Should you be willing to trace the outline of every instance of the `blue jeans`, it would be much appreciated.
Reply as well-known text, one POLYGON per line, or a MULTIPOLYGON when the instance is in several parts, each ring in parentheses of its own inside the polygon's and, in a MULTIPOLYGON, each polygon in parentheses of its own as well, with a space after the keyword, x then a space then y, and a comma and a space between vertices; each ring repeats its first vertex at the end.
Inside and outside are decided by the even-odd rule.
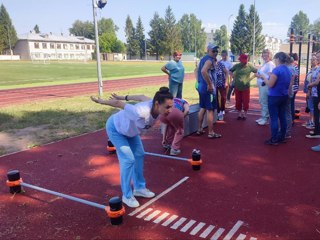
POLYGON ((270 118, 271 138, 272 141, 275 142, 281 141, 285 139, 286 129, 287 131, 286 112, 286 108, 288 97, 289 96, 268 96, 268 105, 270 118), (280 130, 279 132, 279 128, 278 119, 280 122, 280 130))
POLYGON ((143 175, 144 157, 144 149, 139 135, 132 137, 128 137, 121 134, 116 130, 113 119, 113 115, 108 120, 106 124, 106 130, 109 138, 115 147, 119 161, 120 167, 120 179, 122 192, 125 197, 128 198, 132 197, 133 194, 131 184, 131 179, 135 190, 146 188, 145 180, 143 175))
POLYGON ((182 99, 182 88, 183 84, 181 83, 179 83, 175 81, 169 80, 169 90, 172 95, 173 95, 174 99, 175 97, 178 98, 182 99))

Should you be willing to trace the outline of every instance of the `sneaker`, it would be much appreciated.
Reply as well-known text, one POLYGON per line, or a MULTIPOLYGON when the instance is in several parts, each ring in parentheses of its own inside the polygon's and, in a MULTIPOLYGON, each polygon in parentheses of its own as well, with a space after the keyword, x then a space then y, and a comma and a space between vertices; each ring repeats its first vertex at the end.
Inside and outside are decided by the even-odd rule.
POLYGON ((316 134, 315 133, 311 134, 305 136, 308 138, 320 138, 320 134, 316 134))
POLYGON ((305 126, 307 130, 308 129, 314 129, 315 127, 313 123, 312 122, 310 123, 305 126))
POLYGON ((135 190, 133 191, 133 195, 137 197, 152 198, 155 196, 155 193, 151 192, 149 189, 145 188, 143 189, 135 190))
POLYGON ((292 136, 288 134, 289 135, 285 135, 285 139, 291 139, 292 137, 292 136))
POLYGON ((175 149, 171 148, 170 153, 170 155, 177 155, 181 153, 181 150, 177 149, 175 149))
POLYGON ((314 134, 314 131, 309 131, 310 134, 314 134))
POLYGON ((169 144, 162 144, 163 148, 167 149, 167 150, 171 148, 171 145, 169 144))
POLYGON ((219 112, 218 117, 218 121, 223 121, 223 113, 221 112, 219 112))
POLYGON ((304 127, 306 127, 308 124, 309 126, 311 122, 309 121, 306 122, 301 125, 304 127))
POLYGON ((122 196, 122 202, 126 204, 128 206, 132 208, 135 208, 140 206, 141 205, 139 203, 133 195, 131 198, 127 198, 124 196, 122 196))
POLYGON ((271 145, 275 146, 279 144, 278 143, 277 141, 272 141, 272 139, 268 139, 270 140, 266 140, 264 143, 267 145, 271 145))
POLYGON ((256 120, 255 119, 256 123, 258 123, 264 119, 262 118, 260 118, 256 120))
POLYGON ((267 125, 268 123, 268 121, 263 119, 261 121, 257 122, 259 126, 260 125, 263 126, 263 125, 267 125))
POLYGON ((311 147, 312 150, 318 152, 320 152, 320 145, 316 145, 318 146, 311 147))

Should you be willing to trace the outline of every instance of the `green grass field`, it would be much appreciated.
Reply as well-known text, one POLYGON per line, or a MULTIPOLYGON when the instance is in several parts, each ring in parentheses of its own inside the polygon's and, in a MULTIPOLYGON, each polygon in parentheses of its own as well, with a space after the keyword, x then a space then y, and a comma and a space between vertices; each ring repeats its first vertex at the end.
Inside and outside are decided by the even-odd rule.
MULTIPOLYGON (((40 62, 35 63, 24 61, 18 61, 14 62, 8 61, 0 61, 0 90, 28 87, 53 85, 73 83, 89 82, 97 80, 97 71, 96 62, 91 61, 86 63, 82 62, 50 62, 48 65, 40 62)), ((126 78, 144 76, 152 76, 161 75, 164 73, 159 69, 167 62, 104 62, 101 64, 103 80, 108 80, 126 78)), ((194 69, 194 62, 185 62, 184 64, 186 72, 192 72, 194 69)))

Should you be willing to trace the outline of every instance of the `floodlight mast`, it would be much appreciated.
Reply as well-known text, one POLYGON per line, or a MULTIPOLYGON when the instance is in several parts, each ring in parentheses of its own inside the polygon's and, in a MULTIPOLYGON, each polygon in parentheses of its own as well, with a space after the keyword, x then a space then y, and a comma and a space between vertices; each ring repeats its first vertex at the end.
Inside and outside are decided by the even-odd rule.
POLYGON ((99 96, 102 97, 103 93, 103 86, 101 68, 101 62, 100 58, 99 41, 98 28, 97 19, 97 7, 102 8, 106 5, 107 1, 105 0, 100 0, 97 2, 96 0, 92 0, 93 10, 94 27, 95 31, 95 36, 96 54, 97 66, 98 84, 99 96))

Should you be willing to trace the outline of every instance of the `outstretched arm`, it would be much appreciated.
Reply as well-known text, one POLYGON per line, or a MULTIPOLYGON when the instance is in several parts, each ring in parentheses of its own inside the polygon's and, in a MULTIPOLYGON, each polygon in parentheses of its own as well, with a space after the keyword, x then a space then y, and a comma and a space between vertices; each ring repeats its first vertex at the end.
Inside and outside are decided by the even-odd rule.
POLYGON ((117 93, 112 93, 110 99, 120 100, 133 101, 139 101, 137 102, 147 101, 151 99, 151 98, 148 97, 144 95, 129 95, 123 96, 115 94, 117 93))
POLYGON ((99 97, 100 98, 97 98, 93 96, 90 96, 91 100, 95 102, 100 104, 107 105, 114 107, 123 109, 125 105, 125 103, 123 101, 114 99, 104 100, 99 97))

